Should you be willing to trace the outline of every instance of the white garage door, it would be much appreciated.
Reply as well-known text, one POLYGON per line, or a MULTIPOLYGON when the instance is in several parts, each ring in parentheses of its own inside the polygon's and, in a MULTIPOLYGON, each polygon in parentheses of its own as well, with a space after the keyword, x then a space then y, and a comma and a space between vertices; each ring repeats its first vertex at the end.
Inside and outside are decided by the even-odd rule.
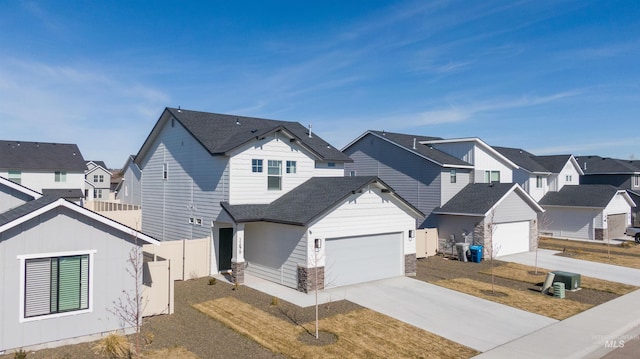
POLYGON ((402 247, 402 233, 393 233, 389 234, 326 239, 325 287, 336 287, 402 275, 404 258, 402 247))
POLYGON ((525 252, 529 251, 529 221, 522 221, 524 222, 501 223, 495 225, 493 236, 494 250, 496 256, 500 256, 517 253, 525 252))

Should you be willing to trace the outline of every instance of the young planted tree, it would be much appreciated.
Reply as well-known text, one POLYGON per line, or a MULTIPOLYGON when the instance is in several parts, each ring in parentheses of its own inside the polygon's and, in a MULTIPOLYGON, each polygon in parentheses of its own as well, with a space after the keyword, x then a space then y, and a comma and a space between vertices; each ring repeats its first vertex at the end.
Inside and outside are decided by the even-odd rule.
POLYGON ((493 210, 485 217, 485 221, 476 227, 474 235, 482 238, 482 242, 487 251, 489 255, 490 264, 491 286, 492 294, 495 294, 494 258, 496 257, 500 250, 500 246, 495 244, 493 240, 493 236, 497 228, 494 220, 495 216, 495 211, 493 210))

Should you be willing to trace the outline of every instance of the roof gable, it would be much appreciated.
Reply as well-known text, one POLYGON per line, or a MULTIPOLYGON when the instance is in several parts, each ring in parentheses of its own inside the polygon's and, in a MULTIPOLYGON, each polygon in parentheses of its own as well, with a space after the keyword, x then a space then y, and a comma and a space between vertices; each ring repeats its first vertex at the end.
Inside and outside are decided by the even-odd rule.
POLYGON ((141 232, 82 207, 77 205, 62 198, 57 198, 53 196, 44 196, 26 203, 1 214, 0 215, 0 234, 29 220, 59 207, 64 207, 82 215, 102 223, 127 234, 133 234, 138 238, 150 244, 160 244, 157 240, 141 232))
POLYGON ((136 163, 140 163, 154 140, 159 134, 162 128, 173 121, 177 121, 212 155, 227 155, 233 150, 245 144, 256 140, 275 132, 285 133, 290 139, 311 152, 318 160, 336 162, 351 162, 351 159, 324 140, 315 134, 310 134, 308 130, 298 122, 292 122, 222 114, 185 110, 183 109, 166 108, 162 115, 152 130, 136 157, 136 163))
POLYGON ((430 140, 439 139, 438 137, 430 137, 415 135, 395 133, 383 131, 377 131, 369 130, 357 138, 342 149, 343 152, 359 141, 369 136, 374 136, 379 139, 390 143, 442 167, 465 168, 474 168, 471 164, 459 159, 444 152, 429 146, 421 144, 421 142, 430 140))
POLYGON ((507 164, 507 166, 513 167, 515 169, 519 168, 519 166, 508 158, 497 151, 491 146, 477 137, 470 138, 446 139, 424 141, 421 143, 428 145, 448 144, 463 143, 472 143, 473 145, 481 148, 491 155, 495 157, 495 160, 502 161, 507 164))
POLYGON ((585 184, 581 185, 564 186, 559 192, 549 192, 538 202, 543 206, 581 207, 592 208, 605 208, 611 201, 618 192, 626 192, 620 191, 615 187, 610 185, 596 184, 585 184))
POLYGON ((26 187, 16 183, 6 178, 2 177, 0 177, 0 185, 7 187, 22 193, 35 199, 42 197, 42 194, 38 192, 26 187))
POLYGON ((435 214, 446 214, 476 216, 486 216, 504 200, 508 194, 515 192, 530 206, 537 212, 542 212, 545 210, 537 204, 535 200, 522 189, 519 185, 512 183, 493 183, 489 184, 483 183, 477 183, 475 184, 469 184, 465 187, 446 203, 441 207, 434 210, 435 214))
POLYGON ((65 144, 40 142, 8 141, 0 140, 0 168, 8 169, 23 170, 67 171, 72 172, 83 172, 86 168, 86 163, 76 144, 65 144))
POLYGON ((369 185, 374 184, 389 191, 392 195, 399 199, 418 218, 425 216, 420 211, 399 197, 392 194, 392 190, 375 176, 356 176, 352 177, 313 177, 273 202, 269 204, 249 205, 231 205, 226 202, 222 202, 222 207, 237 223, 262 221, 304 226, 308 224, 318 217, 344 200, 369 185))

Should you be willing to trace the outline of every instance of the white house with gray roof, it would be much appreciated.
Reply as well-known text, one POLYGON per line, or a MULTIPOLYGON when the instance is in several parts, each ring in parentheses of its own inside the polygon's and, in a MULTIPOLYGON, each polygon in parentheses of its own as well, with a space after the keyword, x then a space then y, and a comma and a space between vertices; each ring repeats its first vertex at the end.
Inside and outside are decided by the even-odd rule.
POLYGON ((68 144, 21 141, 8 141, 0 140, 0 176, 39 192, 63 197, 78 203, 83 196, 84 184, 84 172, 87 165, 76 144, 68 144))
POLYGON ((103 161, 90 160, 86 163, 84 196, 86 200, 101 201, 107 201, 111 200, 110 187, 112 174, 108 169, 103 161))
POLYGON ((300 123, 166 108, 136 156, 135 161, 142 171, 142 230, 164 241, 207 238, 212 241, 211 273, 231 271, 237 281, 242 282, 245 272, 305 291, 310 288, 305 278, 312 271, 323 271, 328 261, 340 262, 332 268, 348 268, 349 275, 335 275, 335 283, 370 280, 369 272, 379 273, 375 278, 415 272, 415 247, 412 238, 416 218, 422 215, 419 210, 398 198, 391 188, 370 177, 363 179, 349 179, 347 183, 337 182, 335 177, 344 177, 344 165, 352 160, 300 123), (309 255, 313 254, 316 238, 326 259, 310 264, 309 255), (309 208, 314 215, 306 218, 301 210, 295 211, 293 219, 284 209, 309 208), (392 250, 394 254, 381 259, 378 247, 392 250), (372 218, 388 218, 383 223, 372 222, 372 218), (376 270, 376 267, 392 268, 388 270, 376 270), (328 203, 322 198, 330 198, 333 202, 328 203), (338 246, 350 243, 354 246, 338 246), (336 254, 330 252, 339 247, 336 254))

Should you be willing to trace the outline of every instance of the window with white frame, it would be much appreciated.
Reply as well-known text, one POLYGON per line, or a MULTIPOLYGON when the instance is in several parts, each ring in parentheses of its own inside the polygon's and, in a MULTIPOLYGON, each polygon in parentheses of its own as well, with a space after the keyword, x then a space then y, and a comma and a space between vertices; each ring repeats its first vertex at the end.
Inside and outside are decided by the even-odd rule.
POLYGON ((90 310, 91 287, 90 286, 92 273, 90 264, 93 259, 93 251, 88 253, 73 253, 42 257, 32 256, 20 256, 22 274, 20 279, 24 281, 22 288, 21 319, 25 319, 85 310, 90 310))
POLYGON ((356 175, 356 170, 352 170, 349 172, 351 177, 355 177, 356 175))
POLYGON ((566 175, 565 178, 566 182, 572 182, 572 175, 566 175))
POLYGON ((634 187, 640 187, 640 175, 634 175, 634 187))
POLYGON ((168 179, 168 163, 164 162, 166 163, 163 163, 163 170, 162 177, 164 180, 168 179))
POLYGON ((93 196, 95 198, 102 198, 102 189, 94 189, 93 196))
POLYGON ((55 171, 54 176, 55 183, 56 182, 66 182, 67 173, 63 171, 55 171))
POLYGON ((262 173, 263 171, 263 160, 261 159, 252 159, 252 172, 255 173, 262 173))
POLYGON ((19 184, 21 184, 21 171, 19 170, 9 170, 8 173, 8 179, 13 182, 19 184))
POLYGON ((500 181, 500 172, 498 171, 485 171, 485 183, 501 182, 500 181))
POLYGON ((296 161, 286 161, 286 173, 291 174, 295 174, 297 171, 296 166, 297 168, 297 164, 296 161))
POLYGON ((536 178, 536 188, 542 188, 543 184, 542 176, 537 175, 536 178))
POLYGON ((450 172, 450 183, 457 183, 457 173, 456 169, 451 169, 450 172))
POLYGON ((268 160, 268 190, 281 190, 282 186, 282 161, 278 160, 268 160))

